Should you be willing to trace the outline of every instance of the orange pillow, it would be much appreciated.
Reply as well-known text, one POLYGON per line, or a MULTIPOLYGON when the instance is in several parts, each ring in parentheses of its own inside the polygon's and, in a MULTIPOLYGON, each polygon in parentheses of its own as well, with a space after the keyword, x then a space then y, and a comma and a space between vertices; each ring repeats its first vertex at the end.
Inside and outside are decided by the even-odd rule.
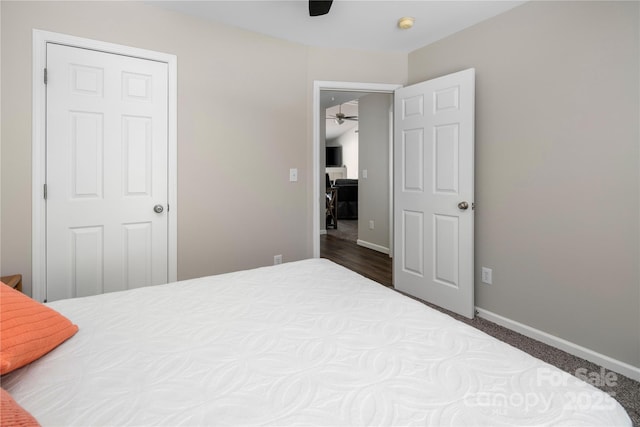
POLYGON ((5 374, 28 364, 36 360, 53 349, 72 336, 78 331, 78 327, 56 311, 38 302, 0 282, 0 374, 5 374))
POLYGON ((0 403, 0 419, 2 427, 31 427, 40 426, 36 419, 18 404, 11 396, 8 392, 3 389, 0 389, 1 402, 0 403))

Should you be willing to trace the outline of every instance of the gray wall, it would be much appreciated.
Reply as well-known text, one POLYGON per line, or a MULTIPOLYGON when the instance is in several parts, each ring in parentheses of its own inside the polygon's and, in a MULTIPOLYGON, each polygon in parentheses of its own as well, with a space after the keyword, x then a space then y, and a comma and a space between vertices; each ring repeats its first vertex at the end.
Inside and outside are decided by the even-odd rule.
POLYGON ((413 83, 470 67, 477 68, 476 91, 476 303, 480 307, 636 366, 640 366, 639 197, 639 2, 531 2, 409 54, 409 82, 413 83), (480 284, 480 267, 493 267, 493 285, 480 284))
POLYGON ((390 218, 389 199, 390 184, 389 179, 389 155, 390 131, 389 114, 393 97, 389 94, 379 93, 372 93, 359 99, 359 149, 358 240, 375 245, 381 248, 389 249, 389 222, 390 218), (369 229, 369 223, 372 219, 374 223, 374 229, 369 229), (368 178, 363 178, 363 172, 366 168, 368 178))
POLYGON ((283 254, 285 262, 312 256, 312 222, 313 218, 312 103, 313 80, 404 83, 407 75, 407 55, 314 48, 295 44, 182 15, 139 2, 26 2, 1 1, 1 27, 2 95, 1 232, 2 274, 23 273, 26 293, 31 291, 31 83, 32 28, 40 29, 175 54, 178 58, 178 278, 183 279, 272 264, 274 254, 283 254), (299 168, 299 181, 291 184, 287 178, 291 167, 299 168))

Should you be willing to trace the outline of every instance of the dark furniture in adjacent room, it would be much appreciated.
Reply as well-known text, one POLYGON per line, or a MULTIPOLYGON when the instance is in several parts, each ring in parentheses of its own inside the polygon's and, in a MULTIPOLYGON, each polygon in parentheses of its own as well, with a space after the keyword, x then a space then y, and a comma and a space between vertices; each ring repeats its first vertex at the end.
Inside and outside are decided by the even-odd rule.
POLYGON ((334 184, 334 187, 338 189, 337 218, 340 219, 358 219, 358 179, 337 179, 334 184))
POLYGON ((329 174, 325 173, 326 181, 326 227, 332 227, 337 230, 337 188, 332 186, 329 178, 329 174))

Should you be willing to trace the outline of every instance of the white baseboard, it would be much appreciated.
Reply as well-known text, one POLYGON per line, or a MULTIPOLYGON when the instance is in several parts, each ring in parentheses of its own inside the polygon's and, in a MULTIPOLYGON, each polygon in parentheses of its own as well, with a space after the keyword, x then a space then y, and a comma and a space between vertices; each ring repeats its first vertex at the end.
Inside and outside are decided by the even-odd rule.
POLYGON ((321 235, 325 235, 327 234, 327 230, 326 229, 322 229, 319 234, 321 235))
POLYGON ((389 254, 390 250, 388 248, 372 243, 362 240, 358 239, 357 241, 357 245, 365 247, 385 254, 389 254))
POLYGON ((478 316, 534 339, 562 350, 575 356, 582 358, 640 382, 640 368, 618 360, 555 336, 518 322, 504 317, 483 309, 476 307, 478 316))

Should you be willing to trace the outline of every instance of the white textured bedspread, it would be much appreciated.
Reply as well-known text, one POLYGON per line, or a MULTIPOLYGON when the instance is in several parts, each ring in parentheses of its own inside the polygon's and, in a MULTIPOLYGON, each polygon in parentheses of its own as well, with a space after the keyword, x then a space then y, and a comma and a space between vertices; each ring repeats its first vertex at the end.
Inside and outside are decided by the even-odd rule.
POLYGON ((614 399, 589 385, 475 329, 326 260, 313 259, 276 266, 79 299, 59 301, 49 304, 79 326, 79 333, 42 359, 2 378, 2 385, 45 426, 148 425, 152 426, 247 425, 338 425, 361 426, 386 425, 455 425, 459 426, 546 425, 597 426, 632 425, 626 413, 614 399))

